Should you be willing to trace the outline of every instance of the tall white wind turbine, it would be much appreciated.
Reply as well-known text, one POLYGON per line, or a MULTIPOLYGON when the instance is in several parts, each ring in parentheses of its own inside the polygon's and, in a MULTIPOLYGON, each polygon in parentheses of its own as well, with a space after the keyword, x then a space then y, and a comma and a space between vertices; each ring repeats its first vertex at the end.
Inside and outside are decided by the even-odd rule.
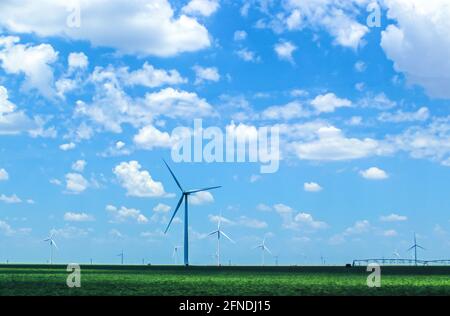
POLYGON ((262 266, 266 265, 265 264, 265 252, 268 252, 271 256, 272 254, 272 253, 268 247, 267 247, 265 242, 266 240, 266 236, 263 240, 262 244, 261 244, 253 248, 256 249, 261 249, 262 255, 262 266))
POLYGON ((217 236, 217 254, 216 252, 217 258, 217 265, 220 266, 220 244, 221 238, 222 236, 229 240, 230 242, 235 243, 226 233, 221 230, 221 226, 222 216, 220 216, 218 222, 217 230, 210 233, 208 236, 217 236))
POLYGON ((58 248, 54 240, 54 233, 52 232, 49 237, 44 240, 44 242, 49 242, 50 248, 50 264, 53 264, 53 249, 54 247, 57 251, 58 249, 58 248))
POLYGON ((166 161, 163 160, 165 164, 177 185, 180 190, 182 195, 177 205, 173 214, 165 231, 167 233, 182 203, 184 202, 185 209, 184 216, 184 265, 187 266, 189 265, 189 212, 188 208, 189 204, 188 201, 190 196, 197 193, 214 190, 222 187, 220 186, 211 187, 195 190, 189 190, 185 191, 182 187, 180 183, 166 161))

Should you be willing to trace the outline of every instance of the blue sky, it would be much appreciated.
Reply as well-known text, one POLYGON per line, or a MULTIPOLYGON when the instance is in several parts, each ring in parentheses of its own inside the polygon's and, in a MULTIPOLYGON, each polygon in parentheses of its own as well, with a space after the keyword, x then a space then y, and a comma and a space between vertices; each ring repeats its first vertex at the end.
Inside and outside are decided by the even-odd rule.
POLYGON ((47 262, 50 248, 42 240, 52 232, 59 247, 54 262, 76 262, 119 263, 117 255, 123 248, 126 263, 172 263, 173 246, 182 244, 183 216, 179 215, 167 235, 163 234, 180 193, 161 160, 165 157, 186 188, 221 185, 222 189, 196 196, 190 210, 191 264, 213 264, 216 242, 205 235, 215 228, 220 212, 224 231, 237 242, 233 245, 223 241, 222 261, 237 264, 260 264, 260 252, 251 249, 264 239, 281 264, 319 263, 322 255, 327 263, 342 263, 365 257, 392 257, 395 250, 408 259, 414 231, 427 251, 420 255, 429 258, 445 258, 450 250, 449 193, 450 161, 449 62, 450 40, 448 34, 450 9, 445 0, 436 0, 426 5, 420 0, 386 0, 377 2, 366 0, 281 1, 259 0, 228 1, 210 0, 136 0, 105 5, 103 1, 1 1, 0 14, 0 260, 15 262, 47 262), (193 127, 194 119, 202 119, 204 127, 235 128, 236 133, 251 134, 257 127, 279 127, 281 159, 278 173, 260 174, 260 163, 176 163, 171 160, 172 129, 182 126, 193 127), (380 25, 369 23, 380 12, 380 25))

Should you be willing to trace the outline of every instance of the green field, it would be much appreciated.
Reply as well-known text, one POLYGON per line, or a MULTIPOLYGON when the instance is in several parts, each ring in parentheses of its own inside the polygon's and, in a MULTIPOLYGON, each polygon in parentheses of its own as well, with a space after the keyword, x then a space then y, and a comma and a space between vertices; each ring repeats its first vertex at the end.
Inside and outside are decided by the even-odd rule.
POLYGON ((450 267, 382 267, 382 288, 368 288, 366 284, 368 274, 363 267, 349 268, 337 267, 201 267, 121 266, 82 266, 81 288, 69 289, 66 285, 67 272, 65 266, 27 265, 2 265, 0 269, 0 295, 54 295, 63 296, 78 295, 151 296, 156 295, 179 296, 206 296, 210 295, 235 296, 247 295, 251 296, 278 295, 300 296, 311 295, 450 295, 450 267))

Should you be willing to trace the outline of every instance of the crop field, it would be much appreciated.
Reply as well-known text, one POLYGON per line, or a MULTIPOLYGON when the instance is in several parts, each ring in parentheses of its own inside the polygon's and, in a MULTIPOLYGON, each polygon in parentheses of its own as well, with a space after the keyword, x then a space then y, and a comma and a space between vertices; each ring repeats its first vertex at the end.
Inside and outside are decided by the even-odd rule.
POLYGON ((81 266, 81 288, 67 288, 66 281, 69 274, 66 270, 66 266, 30 265, 2 265, 0 269, 0 296, 22 295, 59 296, 103 296, 107 295, 120 296, 280 296, 343 295, 450 295, 450 267, 382 267, 381 288, 368 288, 366 281, 369 274, 364 267, 347 268, 343 267, 194 267, 146 266, 81 266))

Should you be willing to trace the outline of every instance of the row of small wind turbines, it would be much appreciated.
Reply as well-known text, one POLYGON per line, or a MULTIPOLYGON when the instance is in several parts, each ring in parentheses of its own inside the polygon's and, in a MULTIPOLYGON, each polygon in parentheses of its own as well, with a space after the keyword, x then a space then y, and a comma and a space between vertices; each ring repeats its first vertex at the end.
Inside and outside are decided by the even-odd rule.
MULTIPOLYGON (((194 194, 213 190, 221 188, 221 186, 207 187, 202 189, 186 190, 183 188, 176 176, 165 160, 163 161, 180 191, 181 191, 181 196, 170 220, 164 233, 166 234, 170 228, 173 221, 184 201, 184 246, 175 246, 173 256, 176 260, 176 264, 178 264, 178 249, 184 249, 184 265, 189 267, 189 197, 194 194)), ((221 266, 220 255, 221 238, 224 237, 233 243, 235 243, 221 228, 221 224, 222 216, 220 216, 218 222, 217 230, 212 232, 207 236, 217 236, 217 265, 221 266)), ((262 257, 262 265, 265 266, 265 256, 266 252, 272 255, 272 253, 266 244, 266 238, 264 238, 261 244, 257 245, 254 249, 261 249, 262 257)), ((53 264, 53 248, 58 249, 54 239, 54 234, 52 233, 45 241, 50 243, 51 252, 50 259, 50 264, 53 264)), ((407 251, 414 250, 415 261, 417 262, 417 249, 421 249, 425 250, 424 248, 417 244, 416 236, 414 233, 414 245, 407 251)), ((121 258, 121 263, 124 264, 124 252, 123 251, 117 256, 121 258)), ((399 256, 398 252, 395 250, 394 255, 399 256)), ((323 258, 320 259, 324 262, 323 258)))

